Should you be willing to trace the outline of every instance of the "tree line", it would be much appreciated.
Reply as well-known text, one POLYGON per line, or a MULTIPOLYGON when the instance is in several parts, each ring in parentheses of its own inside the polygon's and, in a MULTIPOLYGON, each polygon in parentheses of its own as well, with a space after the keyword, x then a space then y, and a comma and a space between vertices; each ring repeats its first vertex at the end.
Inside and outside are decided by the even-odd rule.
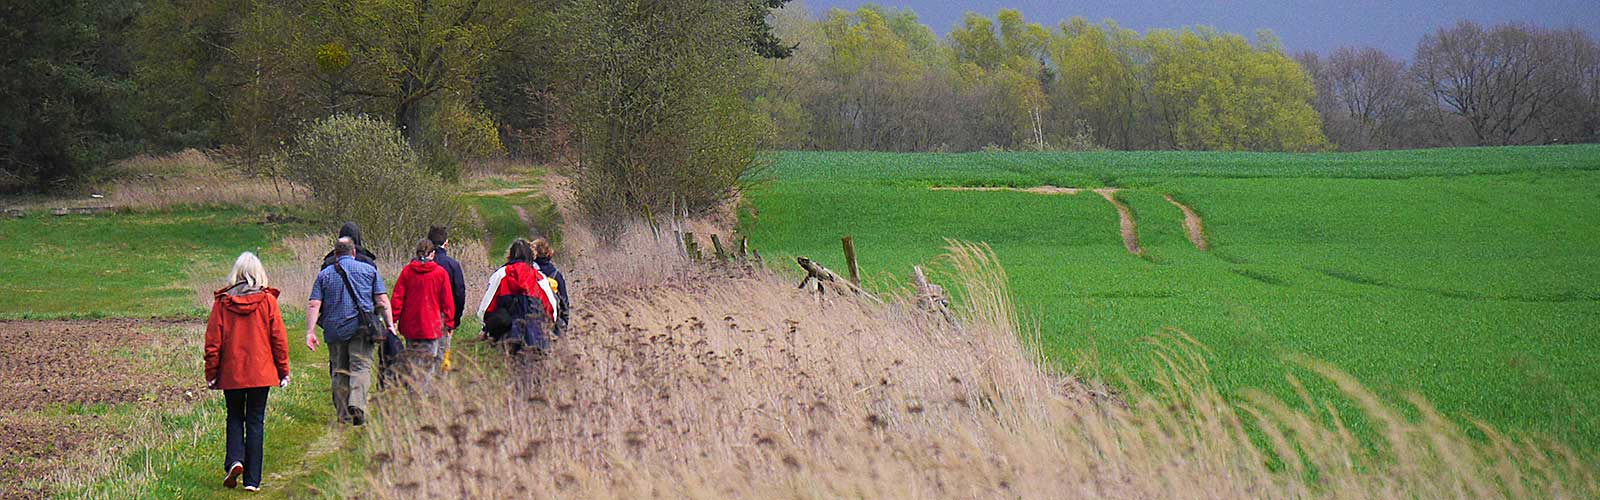
POLYGON ((913 151, 999 149, 1144 149, 1300 151, 1587 142, 1600 140, 1595 117, 1600 116, 1600 51, 1586 32, 1508 24, 1486 28, 1466 21, 1423 38, 1410 65, 1370 48, 1344 48, 1324 57, 1309 52, 1290 57, 1273 33, 1262 31, 1252 39, 1204 27, 1136 32, 1109 20, 1097 24, 1077 17, 1050 27, 1027 21, 1019 11, 1002 8, 993 18, 970 12, 947 36, 939 37, 910 10, 868 6, 852 11, 833 9, 818 17, 793 4, 776 15, 780 37, 800 43, 794 57, 768 62, 755 99, 774 125, 779 148, 913 151))
POLYGON ((756 100, 772 119, 781 148, 917 151, 936 150, 1092 148, 1316 151, 1327 147, 1313 103, 1315 87, 1307 74, 1267 35, 1252 43, 1243 37, 1206 28, 1152 31, 1142 35, 1109 22, 1094 25, 1079 17, 1052 29, 1026 21, 1020 12, 1003 8, 993 19, 970 12, 947 37, 939 37, 910 10, 867 6, 854 11, 833 10, 818 19, 795 7, 785 8, 775 23, 782 38, 800 43, 794 58, 770 62, 756 100))
POLYGON ((1325 133, 1343 148, 1352 150, 1452 146, 1484 146, 1600 142, 1600 47, 1590 35, 1577 29, 1555 30, 1520 24, 1504 24, 1486 27, 1472 22, 1462 22, 1423 37, 1409 64, 1372 48, 1340 48, 1326 57, 1304 52, 1296 57, 1317 83, 1316 107, 1323 118, 1325 133))
POLYGON ((785 0, 242 0, 22 0, 0 4, 0 101, 9 112, 0 118, 0 188, 46 190, 69 187, 93 179, 98 168, 121 156, 194 147, 213 151, 252 174, 296 177, 322 187, 342 184, 305 171, 317 154, 351 164, 316 167, 326 171, 351 172, 418 167, 442 182, 454 181, 464 160, 510 155, 543 159, 561 153, 573 162, 582 201, 595 214, 622 213, 673 204, 699 210, 726 198, 741 175, 754 165, 766 131, 746 94, 758 58, 788 56, 794 47, 779 40, 766 21, 785 0), (333 155, 316 152, 343 144, 384 151, 385 155, 333 155), (373 120, 388 124, 404 150, 395 150, 393 138, 370 126, 373 120), (372 157, 395 158, 391 165, 378 165, 372 157))
POLYGON ((0 8, 0 55, 0 156, 0 189, 58 190, 93 178, 97 168, 128 155, 193 147, 213 150, 253 173, 279 176, 285 151, 318 119, 360 115, 386 122, 404 138, 421 168, 448 182, 464 160, 507 155, 564 161, 592 191, 579 196, 594 213, 681 204, 702 209, 726 198, 740 178, 761 162, 760 149, 923 151, 1145 149, 1288 151, 1589 142, 1600 138, 1600 50, 1588 33, 1511 24, 1486 26, 1463 22, 1424 37, 1409 63, 1361 47, 1290 56, 1270 31, 1247 37, 1202 27, 1136 32, 1114 23, 1073 18, 1049 28, 1006 8, 991 17, 972 13, 941 37, 909 10, 871 6, 816 15, 785 0, 64 0, 17 0, 0 8))

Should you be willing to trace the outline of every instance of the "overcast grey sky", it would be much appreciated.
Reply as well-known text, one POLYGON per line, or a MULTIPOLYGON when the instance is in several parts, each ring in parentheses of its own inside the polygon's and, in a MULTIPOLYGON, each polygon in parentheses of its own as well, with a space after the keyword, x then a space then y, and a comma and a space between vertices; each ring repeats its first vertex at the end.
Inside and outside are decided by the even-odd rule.
POLYGON ((1578 27, 1600 37, 1600 0, 1497 1, 1493 0, 1364 0, 1338 1, 1200 0, 1196 1, 1166 0, 1097 1, 1087 0, 991 0, 963 1, 915 0, 803 0, 818 15, 834 7, 850 9, 870 2, 890 7, 911 8, 940 35, 947 34, 967 10, 991 16, 1002 6, 1020 10, 1029 21, 1053 27, 1060 21, 1079 15, 1094 21, 1110 18, 1127 28, 1143 31, 1153 28, 1172 28, 1203 24, 1250 36, 1263 27, 1276 33, 1290 52, 1309 50, 1326 53, 1337 47, 1348 45, 1377 47, 1401 59, 1410 59, 1420 36, 1463 19, 1487 23, 1520 21, 1548 27, 1578 27))

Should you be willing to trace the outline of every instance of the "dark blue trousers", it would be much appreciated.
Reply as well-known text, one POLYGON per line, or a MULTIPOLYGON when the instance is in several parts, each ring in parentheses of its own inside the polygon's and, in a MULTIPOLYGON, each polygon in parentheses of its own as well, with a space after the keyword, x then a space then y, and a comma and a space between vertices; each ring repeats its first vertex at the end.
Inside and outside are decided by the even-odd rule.
POLYGON ((243 463, 245 470, 242 483, 246 486, 260 486, 262 473, 264 427, 265 411, 270 387, 228 390, 224 391, 227 405, 226 452, 224 471, 235 462, 243 463))

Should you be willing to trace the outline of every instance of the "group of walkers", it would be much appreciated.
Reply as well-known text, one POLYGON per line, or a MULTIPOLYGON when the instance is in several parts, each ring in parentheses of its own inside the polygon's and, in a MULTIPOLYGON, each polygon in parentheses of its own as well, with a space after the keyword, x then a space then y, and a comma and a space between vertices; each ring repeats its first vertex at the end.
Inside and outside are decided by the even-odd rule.
MULTIPOLYGON (((400 272, 391 293, 379 272, 375 255, 363 246, 358 226, 346 222, 314 280, 307 308, 306 346, 312 350, 327 345, 334 412, 339 423, 365 425, 371 386, 397 382, 412 387, 427 387, 441 369, 449 371, 451 343, 466 305, 466 287, 461 264, 449 255, 448 229, 435 226, 415 244, 413 258, 400 272)), ((225 391, 227 421, 224 487, 233 488, 242 480, 246 491, 260 491, 266 398, 272 386, 287 388, 290 382, 287 335, 277 299, 280 291, 271 287, 259 257, 247 251, 238 257, 228 277, 231 285, 216 292, 205 335, 205 372, 208 388, 225 391)), ((546 240, 517 239, 507 250, 506 263, 491 274, 477 313, 483 324, 482 336, 514 354, 543 352, 566 327, 570 308, 567 280, 552 262, 554 251, 546 240)))

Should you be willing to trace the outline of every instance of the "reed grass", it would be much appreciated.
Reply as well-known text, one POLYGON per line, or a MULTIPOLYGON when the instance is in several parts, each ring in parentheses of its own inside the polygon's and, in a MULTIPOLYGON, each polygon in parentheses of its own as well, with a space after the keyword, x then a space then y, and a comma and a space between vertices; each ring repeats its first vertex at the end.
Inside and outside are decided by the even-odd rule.
POLYGON ((764 270, 711 269, 683 261, 672 246, 634 229, 613 246, 591 247, 571 275, 583 276, 587 286, 575 288, 574 328, 540 360, 473 359, 423 393, 386 398, 375 408, 379 425, 368 426, 371 467, 344 487, 368 490, 377 498, 546 496, 592 498, 685 497, 894 498, 1003 497, 1226 498, 1251 497, 1428 498, 1445 497, 1578 498, 1600 495, 1591 464, 1560 443, 1476 424, 1487 439, 1475 439, 1416 395, 1407 399, 1422 417, 1409 418, 1335 367, 1306 359, 1299 362, 1335 385, 1381 428, 1381 445, 1368 447, 1355 438, 1325 400, 1282 401, 1258 392, 1245 404, 1230 403, 1214 385, 1206 348, 1179 330, 1154 338, 1160 366, 1153 383, 1109 398, 1099 386, 1042 369, 1017 318, 1003 270, 988 247, 952 242, 948 258, 963 279, 958 324, 948 323, 901 299, 882 306, 839 296, 819 300, 764 270))

